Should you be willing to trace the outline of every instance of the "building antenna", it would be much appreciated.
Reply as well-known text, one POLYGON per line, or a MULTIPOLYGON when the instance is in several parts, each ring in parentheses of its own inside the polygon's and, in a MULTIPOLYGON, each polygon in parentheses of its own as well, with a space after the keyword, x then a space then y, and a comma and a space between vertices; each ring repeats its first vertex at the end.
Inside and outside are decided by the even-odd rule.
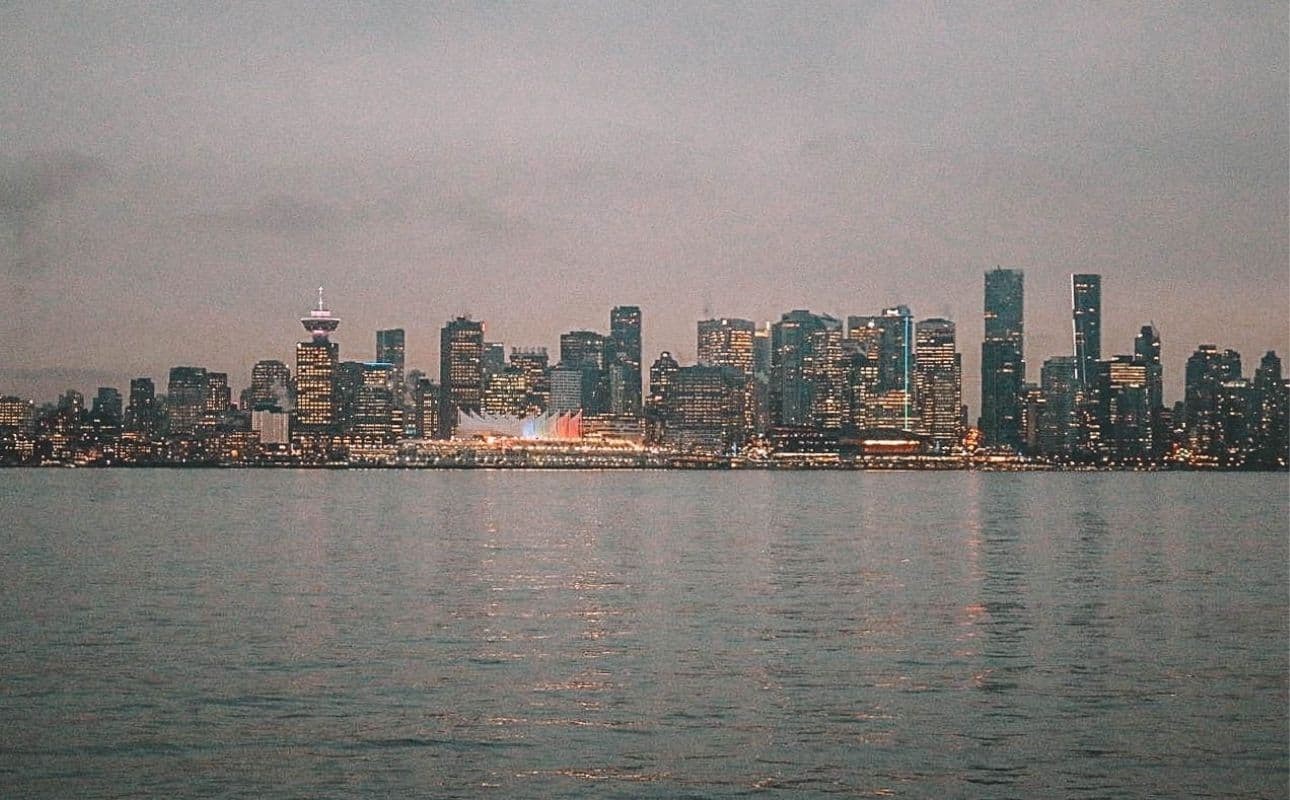
POLYGON ((321 311, 325 310, 324 297, 324 290, 322 286, 320 286, 317 291, 318 295, 318 299, 317 310, 321 311))

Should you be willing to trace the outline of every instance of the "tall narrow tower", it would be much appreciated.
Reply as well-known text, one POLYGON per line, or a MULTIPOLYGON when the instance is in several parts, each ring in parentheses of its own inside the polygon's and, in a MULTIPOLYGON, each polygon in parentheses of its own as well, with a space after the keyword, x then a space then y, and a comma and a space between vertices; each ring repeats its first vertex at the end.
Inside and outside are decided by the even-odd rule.
POLYGON ((1073 354, 1076 360, 1077 381, 1086 393, 1090 390, 1097 372, 1097 363, 1101 358, 1100 338, 1101 297, 1101 276, 1097 274, 1073 274, 1071 278, 1073 326, 1073 354))
POLYGON ((1024 344, 1024 276, 1021 270, 997 268, 984 274, 984 334, 981 363, 981 406, 980 425, 986 445, 1020 449, 1022 442, 1021 417, 1021 395, 1025 379, 1024 344))
POLYGON ((296 430, 303 433, 327 433, 334 429, 336 422, 336 408, 334 380, 339 350, 338 345, 330 341, 330 334, 336 330, 341 321, 324 305, 323 288, 319 287, 317 307, 299 321, 311 335, 311 340, 298 343, 296 350, 296 381, 297 385, 296 430))

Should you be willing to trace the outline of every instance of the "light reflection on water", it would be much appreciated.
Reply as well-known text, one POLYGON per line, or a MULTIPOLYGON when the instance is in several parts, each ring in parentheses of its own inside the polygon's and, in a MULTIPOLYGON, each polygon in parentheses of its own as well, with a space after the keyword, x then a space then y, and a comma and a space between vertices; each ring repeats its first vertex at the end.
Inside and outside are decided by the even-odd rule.
POLYGON ((1285 477, 1248 475, 787 473, 26 471, 0 472, 4 516, 0 668, 0 795, 101 797, 125 794, 733 797, 780 789, 794 796, 1025 797, 1275 796, 1286 788, 1288 757, 1285 477))

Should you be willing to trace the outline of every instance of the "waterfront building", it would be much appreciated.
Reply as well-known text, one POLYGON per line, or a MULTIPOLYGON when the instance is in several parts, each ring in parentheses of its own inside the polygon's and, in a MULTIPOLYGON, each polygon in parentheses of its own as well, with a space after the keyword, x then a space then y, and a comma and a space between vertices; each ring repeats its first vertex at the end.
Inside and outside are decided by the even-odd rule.
POLYGON ((30 436, 33 431, 35 419, 35 409, 33 403, 22 399, 16 396, 2 396, 0 400, 0 436, 30 436))
POLYGON ((340 319, 331 314, 324 301, 322 288, 318 289, 317 307, 299 321, 311 336, 310 340, 298 343, 296 349, 296 407, 293 431, 305 434, 332 434, 337 426, 337 406, 334 383, 339 356, 338 344, 331 342, 329 336, 339 327, 340 319))
POLYGON ((269 406, 261 406, 251 411, 251 430, 258 433, 261 446, 284 446, 290 443, 290 414, 277 407, 269 406))
POLYGON ((1186 438, 1188 446, 1195 452, 1210 455, 1220 455, 1224 452, 1222 432, 1219 427, 1218 402, 1219 390, 1223 382, 1241 379, 1242 373, 1240 354, 1230 349, 1221 351, 1213 344, 1201 344, 1186 363, 1184 403, 1186 438))
POLYGON ((937 449, 950 449, 962 439, 961 416, 961 356, 956 347, 956 325, 950 320, 934 318, 918 322, 915 329, 914 383, 917 402, 918 432, 929 439, 937 449))
MULTIPOLYGON (((844 351, 841 325, 823 327, 812 332, 810 338, 810 353, 804 360, 804 374, 810 385, 810 425, 818 429, 837 430, 850 420, 850 414, 847 355, 844 351)), ((904 416, 908 419, 908 408, 904 408, 904 416)))
POLYGON ((391 388, 397 406, 402 406, 406 393, 406 338, 404 328, 394 328, 376 331, 375 362, 390 364, 392 369, 390 374, 391 388))
POLYGON ((113 419, 119 423, 123 417, 123 403, 121 394, 116 388, 108 387, 99 387, 92 405, 92 414, 113 419))
POLYGON ((749 378, 753 374, 755 325, 750 320, 727 318, 716 318, 697 321, 697 361, 700 366, 731 367, 749 378))
POLYGON ((163 429, 165 421, 163 411, 156 398, 153 379, 145 377, 131 379, 129 401, 125 411, 124 428, 127 432, 140 434, 147 439, 157 437, 163 429))
POLYGON ((282 408, 290 408, 294 403, 294 392, 292 388, 292 379, 290 370, 286 364, 278 360, 260 360, 252 367, 250 388, 245 396, 251 410, 259 406, 278 406, 282 408))
MULTIPOLYGON (((600 414, 609 412, 609 381, 607 355, 612 346, 610 340, 598 332, 582 330, 563 333, 560 338, 560 365, 567 369, 582 368, 591 374, 591 385, 585 389, 582 408, 586 414, 600 414)), ((553 396, 556 391, 553 383, 553 396)))
POLYGON ((663 351, 651 366, 649 374, 649 394, 645 402, 646 432, 646 440, 653 442, 660 441, 666 422, 670 415, 671 383, 680 366, 669 351, 663 351))
POLYGON ((1094 380, 1089 392, 1090 415, 1088 441, 1094 453, 1120 461, 1131 459, 1149 459, 1152 454, 1152 429, 1148 390, 1148 368, 1146 363, 1128 355, 1119 355, 1107 360, 1098 362, 1094 380))
POLYGON ((1085 392, 1090 389, 1098 368, 1097 364, 1101 359, 1101 276, 1096 274, 1072 274, 1071 280, 1073 331, 1073 354, 1076 360, 1077 380, 1085 392))
POLYGON ((422 438, 436 438, 440 436, 441 430, 438 419, 441 407, 440 388, 438 384, 427 378, 422 377, 417 379, 414 399, 416 419, 416 432, 422 438))
POLYGON ((523 368, 511 365, 488 376, 481 406, 483 413, 498 416, 522 417, 529 413, 529 391, 527 373, 523 368))
POLYGON ((482 364, 482 374, 485 387, 489 378, 502 370, 507 366, 505 350, 505 344, 498 342, 485 342, 483 347, 482 364))
POLYGON ((816 333, 829 330, 841 331, 841 323, 835 318, 799 309, 784 313, 780 320, 771 326, 771 357, 770 398, 771 424, 778 426, 807 427, 813 425, 815 412, 820 408, 815 401, 816 378, 819 372, 813 349, 817 343, 829 341, 829 337, 816 337, 816 333))
POLYGON ((1078 383, 1078 368, 1075 356, 1055 356, 1046 360, 1042 366, 1040 388, 1044 400, 1043 411, 1039 419, 1038 452, 1047 456, 1069 456, 1076 451, 1080 443, 1080 404, 1082 396, 1078 383))
POLYGON ((1020 270, 997 268, 985 273, 984 288, 984 334, 981 363, 981 412, 980 427, 985 444, 992 447, 1021 448, 1021 406, 1022 388, 1025 381, 1024 338, 1024 273, 1020 270))
POLYGON ((201 422, 208 400, 208 383, 206 368, 187 366, 178 366, 170 369, 167 390, 167 412, 169 432, 171 436, 186 436, 194 433, 201 422))
POLYGON ((609 354, 609 411, 616 416, 639 417, 642 412, 642 349, 642 314, 639 306, 616 306, 611 311, 610 317, 609 354))
POLYGON ((510 365, 524 372, 528 394, 526 405, 526 412, 532 414, 541 413, 547 409, 550 402, 551 392, 549 358, 546 347, 535 347, 533 348, 512 348, 510 355, 510 365))
POLYGON ((551 396, 548 410, 559 412, 581 411, 587 414, 597 407, 597 393, 602 372, 589 362, 567 363, 562 361, 550 373, 551 396))
POLYGON ((1254 441, 1254 460, 1262 466, 1283 466, 1290 460, 1290 384, 1283 378, 1281 361, 1274 351, 1268 351, 1262 358, 1253 378, 1254 406, 1253 412, 1256 417, 1254 441))
POLYGON ((389 443, 395 441, 400 433, 394 417, 395 404, 392 386, 394 368, 392 364, 381 362, 363 362, 361 366, 360 381, 347 431, 364 442, 389 443))
POLYGON ((207 392, 203 415, 217 419, 229 411, 231 407, 231 392, 227 373, 219 372, 207 372, 207 392))
POLYGON ((440 343, 440 356, 441 404, 438 422, 440 426, 439 438, 451 438, 459 411, 479 411, 482 399, 483 385, 484 322, 464 317, 458 317, 448 322, 441 330, 440 343))
POLYGON ((742 444, 743 408, 746 379, 737 368, 695 365, 680 367, 669 376, 667 390, 669 414, 663 430, 662 441, 677 449, 719 453, 736 449, 742 444))

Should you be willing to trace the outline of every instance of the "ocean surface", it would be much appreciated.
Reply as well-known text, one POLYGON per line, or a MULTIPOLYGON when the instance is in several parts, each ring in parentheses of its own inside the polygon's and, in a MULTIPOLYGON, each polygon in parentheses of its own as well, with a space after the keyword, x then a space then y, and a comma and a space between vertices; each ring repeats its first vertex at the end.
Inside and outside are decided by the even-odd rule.
POLYGON ((1286 475, 1099 473, 1095 474, 173 470, 0 470, 0 796, 20 798, 193 797, 539 797, 1282 798, 1290 791, 1290 538, 1286 475))

